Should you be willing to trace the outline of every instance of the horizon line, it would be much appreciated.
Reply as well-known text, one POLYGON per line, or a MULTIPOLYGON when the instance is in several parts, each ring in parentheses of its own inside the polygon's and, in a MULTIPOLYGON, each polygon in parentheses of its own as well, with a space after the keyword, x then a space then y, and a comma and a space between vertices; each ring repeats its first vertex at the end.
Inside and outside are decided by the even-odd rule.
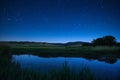
POLYGON ((0 40, 0 42, 33 42, 40 43, 38 42, 45 43, 63 43, 76 42, 84 42, 91 43, 93 41, 81 41, 75 40, 77 41, 72 41, 60 42, 55 42, 43 41, 36 41, 24 40, 0 40))

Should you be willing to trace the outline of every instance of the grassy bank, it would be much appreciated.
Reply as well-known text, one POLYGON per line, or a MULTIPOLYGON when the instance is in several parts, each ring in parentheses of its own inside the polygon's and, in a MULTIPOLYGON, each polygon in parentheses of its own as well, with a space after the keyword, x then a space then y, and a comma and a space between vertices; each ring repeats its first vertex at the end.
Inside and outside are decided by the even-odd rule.
POLYGON ((19 47, 13 47, 11 48, 11 52, 14 54, 32 54, 42 56, 51 56, 49 57, 53 56, 51 57, 56 56, 64 56, 64 57, 66 56, 71 57, 69 56, 78 57, 94 57, 92 58, 97 57, 95 58, 102 56, 110 55, 118 57, 120 57, 120 47, 112 46, 114 47, 104 46, 98 46, 92 47, 94 46, 89 46, 73 47, 68 47, 70 46, 64 47, 21 47, 17 46, 19 47))
POLYGON ((67 57, 65 56, 72 57, 70 56, 75 57, 79 57, 98 58, 102 56, 109 56, 116 57, 120 57, 120 46, 91 46, 93 45, 87 46, 82 46, 83 43, 73 43, 75 42, 71 43, 62 44, 58 43, 60 44, 55 43, 57 44, 53 43, 43 43, 37 42, 39 43, 33 42, 1 42, 1 44, 5 44, 9 46, 10 48, 10 52, 13 54, 31 54, 40 56, 49 57, 60 56, 67 57))

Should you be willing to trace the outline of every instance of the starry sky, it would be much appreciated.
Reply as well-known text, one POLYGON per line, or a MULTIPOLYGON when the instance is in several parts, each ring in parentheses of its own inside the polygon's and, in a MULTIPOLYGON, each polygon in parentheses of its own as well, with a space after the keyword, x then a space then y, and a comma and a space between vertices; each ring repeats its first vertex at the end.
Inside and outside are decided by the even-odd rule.
POLYGON ((120 41, 120 0, 0 0, 0 40, 3 41, 3 40, 8 41, 28 41, 47 42, 63 42, 61 43, 72 41, 80 41, 91 42, 93 39, 107 35, 111 35, 115 37, 116 37, 117 41, 120 41))

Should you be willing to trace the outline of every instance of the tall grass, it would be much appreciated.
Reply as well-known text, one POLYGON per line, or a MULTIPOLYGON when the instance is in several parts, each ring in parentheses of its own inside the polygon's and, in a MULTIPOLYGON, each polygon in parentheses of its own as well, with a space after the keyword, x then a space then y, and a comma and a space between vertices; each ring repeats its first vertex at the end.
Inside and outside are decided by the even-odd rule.
POLYGON ((3 80, 97 80, 94 75, 88 68, 84 68, 80 71, 77 73, 76 73, 69 68, 66 63, 64 65, 63 63, 63 68, 59 70, 52 70, 47 73, 41 72, 41 71, 25 70, 21 70, 19 66, 14 64, 9 65, 9 67, 5 70, 3 71, 2 69, 0 72, 0 79, 3 80))

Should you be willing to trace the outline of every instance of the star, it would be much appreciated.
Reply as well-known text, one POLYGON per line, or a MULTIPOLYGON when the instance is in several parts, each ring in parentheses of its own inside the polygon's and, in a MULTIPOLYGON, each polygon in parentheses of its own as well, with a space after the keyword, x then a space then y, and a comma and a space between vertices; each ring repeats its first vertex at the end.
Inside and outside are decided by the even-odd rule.
POLYGON ((7 18, 8 22, 9 21, 13 20, 11 18, 7 18))
POLYGON ((3 11, 6 12, 6 8, 3 8, 3 11))
POLYGON ((78 24, 78 26, 81 26, 81 24, 78 24))
POLYGON ((16 18, 15 21, 18 22, 20 20, 16 18))
POLYGON ((101 4, 101 8, 104 8, 103 4, 102 6, 101 4))

